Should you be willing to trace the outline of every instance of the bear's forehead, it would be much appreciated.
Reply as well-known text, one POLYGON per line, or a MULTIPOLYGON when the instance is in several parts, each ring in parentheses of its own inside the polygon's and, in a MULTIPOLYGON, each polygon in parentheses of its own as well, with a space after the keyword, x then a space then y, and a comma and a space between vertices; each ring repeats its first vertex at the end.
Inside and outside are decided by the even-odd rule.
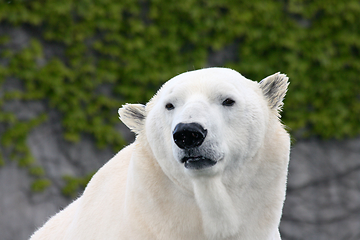
POLYGON ((238 92, 250 88, 254 89, 254 82, 245 78, 239 73, 233 70, 225 68, 208 68, 184 73, 177 76, 171 79, 165 83, 159 92, 162 96, 167 96, 177 94, 188 95, 199 93, 206 95, 213 95, 214 93, 221 94, 219 95, 234 92, 238 92))

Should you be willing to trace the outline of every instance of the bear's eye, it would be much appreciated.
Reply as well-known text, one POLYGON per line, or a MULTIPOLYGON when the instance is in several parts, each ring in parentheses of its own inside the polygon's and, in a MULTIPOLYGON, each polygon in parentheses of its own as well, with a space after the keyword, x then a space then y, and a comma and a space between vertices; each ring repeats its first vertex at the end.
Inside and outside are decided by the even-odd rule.
POLYGON ((224 106, 232 106, 236 103, 235 102, 233 99, 229 98, 228 98, 226 99, 222 102, 223 107, 224 106))
POLYGON ((165 106, 166 109, 169 110, 173 110, 175 108, 173 104, 169 103, 168 102, 165 106))

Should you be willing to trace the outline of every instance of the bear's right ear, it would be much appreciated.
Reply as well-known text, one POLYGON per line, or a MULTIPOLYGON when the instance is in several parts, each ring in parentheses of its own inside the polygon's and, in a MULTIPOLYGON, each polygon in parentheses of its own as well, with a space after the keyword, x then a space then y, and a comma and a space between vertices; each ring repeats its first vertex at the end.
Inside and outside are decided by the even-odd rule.
POLYGON ((289 85, 288 78, 285 74, 281 74, 278 72, 263 79, 259 84, 265 97, 267 100, 270 108, 278 111, 282 109, 281 108, 283 104, 283 100, 287 91, 288 85, 289 85))
POLYGON ((146 116, 145 105, 141 104, 124 104, 118 111, 120 118, 121 121, 132 131, 136 134, 140 134, 140 132, 144 129, 144 125, 146 116))

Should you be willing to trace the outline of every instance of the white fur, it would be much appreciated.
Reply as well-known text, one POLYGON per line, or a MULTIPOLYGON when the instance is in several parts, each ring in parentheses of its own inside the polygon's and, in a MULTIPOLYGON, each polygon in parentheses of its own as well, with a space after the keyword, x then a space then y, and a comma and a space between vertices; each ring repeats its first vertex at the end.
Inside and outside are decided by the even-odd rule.
POLYGON ((207 239, 280 240, 278 229, 285 193, 290 144, 289 137, 280 122, 277 115, 287 88, 287 77, 282 74, 276 74, 265 79, 260 84, 247 79, 235 71, 223 68, 209 68, 181 74, 168 81, 150 101, 146 106, 128 104, 119 110, 121 120, 138 135, 135 142, 121 151, 95 174, 81 197, 53 217, 32 236, 31 240, 68 239, 207 239), (186 123, 195 122, 204 126, 208 133, 197 153, 217 162, 214 166, 198 170, 185 168, 180 160, 185 154, 173 141, 172 132, 179 122, 186 123), (225 106, 221 103, 227 98, 235 100, 234 106, 225 106), (164 107, 170 102, 175 108, 170 111, 164 107))

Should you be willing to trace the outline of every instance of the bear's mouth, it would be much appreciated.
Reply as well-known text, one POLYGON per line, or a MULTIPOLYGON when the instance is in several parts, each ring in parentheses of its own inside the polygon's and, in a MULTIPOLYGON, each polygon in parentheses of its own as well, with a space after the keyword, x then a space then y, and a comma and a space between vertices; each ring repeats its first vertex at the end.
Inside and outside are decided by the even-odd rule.
POLYGON ((199 156, 197 157, 185 157, 181 159, 181 163, 184 163, 185 168, 190 169, 195 169, 197 170, 207 168, 213 166, 218 162, 204 157, 203 156, 199 156))

